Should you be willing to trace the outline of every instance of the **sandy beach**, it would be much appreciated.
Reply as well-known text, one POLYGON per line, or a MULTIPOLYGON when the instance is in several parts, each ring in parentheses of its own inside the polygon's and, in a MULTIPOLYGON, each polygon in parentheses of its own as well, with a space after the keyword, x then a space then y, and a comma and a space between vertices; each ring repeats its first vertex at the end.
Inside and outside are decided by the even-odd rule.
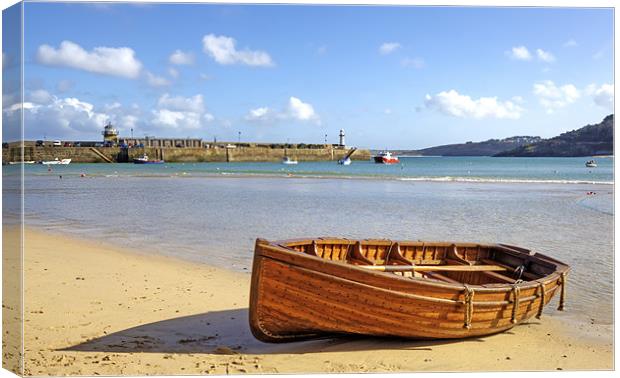
MULTIPOLYGON (((253 338, 248 328, 247 313, 250 275, 140 252, 28 228, 25 233, 25 309, 25 375, 140 375, 273 373, 462 371, 604 370, 613 368, 613 344, 611 326, 592 324, 576 325, 552 314, 516 327, 510 331, 489 337, 455 341, 419 341, 361 338, 344 338, 275 345, 261 343, 253 338)), ((5 228, 4 237, 14 241, 15 228, 5 228)))

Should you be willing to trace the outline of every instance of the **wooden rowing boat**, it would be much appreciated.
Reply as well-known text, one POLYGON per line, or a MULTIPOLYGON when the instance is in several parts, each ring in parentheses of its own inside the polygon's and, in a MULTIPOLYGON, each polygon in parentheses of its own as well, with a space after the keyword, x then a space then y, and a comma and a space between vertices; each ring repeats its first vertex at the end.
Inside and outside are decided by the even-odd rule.
POLYGON ((459 338, 492 334, 506 330, 534 316, 540 317, 545 305, 560 291, 559 310, 563 310, 568 266, 552 258, 518 247, 502 244, 487 244, 376 240, 353 240, 338 238, 318 238, 271 242, 261 239, 256 240, 250 295, 250 325, 253 335, 261 341, 281 342, 343 334, 354 334, 416 338, 459 338))

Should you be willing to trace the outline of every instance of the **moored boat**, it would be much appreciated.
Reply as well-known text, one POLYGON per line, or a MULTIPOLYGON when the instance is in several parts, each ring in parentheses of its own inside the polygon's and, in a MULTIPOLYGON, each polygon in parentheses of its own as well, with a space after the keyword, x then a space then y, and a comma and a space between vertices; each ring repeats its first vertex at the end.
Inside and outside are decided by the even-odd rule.
POLYGON ((41 161, 41 164, 46 165, 69 165, 72 159, 68 158, 69 159, 60 159, 56 158, 53 160, 45 161, 41 161))
POLYGON ((163 164, 164 162, 164 160, 155 160, 149 159, 149 157, 145 154, 143 154, 143 155, 137 158, 134 158, 133 161, 134 164, 163 164))
POLYGON ((345 156, 338 160, 338 164, 343 165, 349 165, 352 163, 351 158, 352 155, 356 152, 358 148, 356 147, 354 147, 350 149, 345 156))
POLYGON ((385 150, 374 156, 374 159, 375 163, 384 164, 395 164, 399 162, 399 160, 397 156, 393 156, 389 151, 385 150))
POLYGON ((597 167, 597 164, 595 160, 590 160, 585 163, 586 167, 597 167))
POLYGON ((352 161, 351 160, 349 157, 345 157, 345 158, 338 160, 338 164, 343 165, 350 165, 352 161))
POLYGON ((541 317, 543 309, 556 293, 560 293, 559 310, 564 307, 568 266, 552 258, 518 247, 502 244, 491 244, 374 240, 354 240, 334 238, 320 238, 271 242, 261 239, 256 240, 250 295, 250 327, 255 337, 266 342, 281 342, 346 334, 416 338, 459 338, 486 335, 504 331, 534 316, 541 317))
POLYGON ((294 165, 298 164, 298 161, 291 158, 287 156, 285 156, 282 160, 282 164, 290 165, 294 165))

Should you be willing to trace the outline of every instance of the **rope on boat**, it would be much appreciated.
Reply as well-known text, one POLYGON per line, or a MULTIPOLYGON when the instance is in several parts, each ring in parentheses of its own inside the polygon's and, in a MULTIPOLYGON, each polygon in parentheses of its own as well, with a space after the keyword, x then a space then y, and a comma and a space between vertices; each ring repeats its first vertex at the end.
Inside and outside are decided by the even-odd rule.
POLYGON ((540 319, 542 316, 543 311, 545 303, 545 287, 543 282, 540 282, 539 287, 539 295, 541 299, 541 300, 537 315, 536 316, 537 319, 540 319))
POLYGON ((558 311, 564 311, 565 300, 566 292, 566 280, 567 272, 562 272, 560 278, 561 291, 559 303, 558 307, 558 311))
POLYGON ((464 284, 464 291, 465 313, 465 317, 464 328, 471 329, 471 325, 473 313, 473 299, 475 294, 474 289, 470 287, 466 284, 464 284))
POLYGON ((513 285, 512 289, 513 299, 513 304, 511 320, 512 323, 516 323, 517 321, 516 317, 519 304, 520 287, 516 285, 513 285))

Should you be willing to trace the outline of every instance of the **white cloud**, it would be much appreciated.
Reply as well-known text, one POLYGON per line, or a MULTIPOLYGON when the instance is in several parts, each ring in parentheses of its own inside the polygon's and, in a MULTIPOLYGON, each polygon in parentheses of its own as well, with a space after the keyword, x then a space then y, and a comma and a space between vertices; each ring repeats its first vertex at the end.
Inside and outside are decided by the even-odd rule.
POLYGON ((273 62, 270 56, 267 52, 256 50, 251 50, 247 49, 241 50, 236 50, 236 40, 233 38, 225 36, 217 36, 213 34, 210 34, 203 37, 203 50, 218 63, 223 65, 238 64, 243 64, 251 66, 257 66, 266 67, 273 66, 273 62))
POLYGON ((27 101, 38 104, 49 104, 53 99, 53 97, 50 93, 45 90, 41 89, 37 89, 30 92, 25 96, 27 101))
POLYGON ((586 93, 592 97, 594 102, 598 105, 606 108, 613 111, 614 101, 614 84, 602 84, 600 87, 595 84, 590 84, 586 89, 586 93))
POLYGON ((208 122, 214 119, 213 115, 207 112, 204 104, 202 95, 199 94, 192 97, 185 97, 179 96, 173 97, 168 94, 164 94, 159 98, 156 109, 152 111, 152 124, 158 127, 166 129, 185 130, 195 130, 200 129, 204 126, 204 122, 208 122))
POLYGON ((421 58, 405 58, 401 61, 401 65, 404 67, 412 67, 418 69, 424 68, 425 66, 425 61, 421 58))
POLYGON ((553 81, 547 80, 535 84, 534 83, 533 90, 534 95, 538 98, 539 102, 547 111, 547 113, 552 113, 557 109, 565 107, 565 106, 574 102, 580 97, 580 92, 573 84, 566 84, 558 87, 553 81))
POLYGON ((541 60, 545 62, 550 63, 555 61, 555 56, 551 53, 547 51, 545 51, 541 49, 537 49, 536 52, 539 60, 541 60))
POLYGON ((161 76, 159 76, 155 75, 150 72, 147 71, 146 74, 147 83, 151 86, 156 87, 160 87, 167 86, 171 84, 169 80, 161 76))
POLYGON ((380 44, 379 50, 380 54, 385 55, 389 54, 395 51, 401 47, 400 43, 396 42, 386 42, 381 45, 380 44))
POLYGON ((299 98, 293 97, 289 97, 288 113, 291 118, 303 121, 312 120, 318 120, 318 117, 314 110, 313 106, 311 104, 302 102, 299 98))
MULTIPOLYGON (((125 106, 118 102, 111 102, 98 107, 88 102, 73 97, 61 98, 51 95, 42 89, 26 93, 27 101, 23 104, 24 112, 26 138, 33 139, 42 139, 45 134, 48 138, 67 139, 79 139, 98 140, 103 126, 109 121, 119 129, 124 136, 129 135, 130 129, 134 129, 134 136, 145 132, 168 136, 185 136, 192 132, 200 129, 216 118, 207 111, 201 94, 189 97, 164 95, 160 96, 153 110, 144 114, 138 105, 125 106)), ((19 126, 21 103, 15 103, 4 108, 3 113, 7 121, 19 126)))
MULTIPOLYGON (((75 98, 56 98, 43 91, 39 90, 25 95, 31 101, 23 103, 24 129, 25 137, 29 139, 39 139, 46 135, 51 138, 79 137, 85 135, 95 135, 99 134, 103 126, 108 119, 108 115, 95 111, 94 105, 75 98)), ((14 111, 20 109, 21 104, 17 103, 10 107, 2 110, 10 123, 13 117, 19 117, 19 112, 14 111)))
POLYGON ((166 93, 159 98, 158 103, 158 107, 181 111, 185 111, 201 113, 205 110, 204 106, 203 99, 202 95, 198 94, 192 97, 187 97, 179 96, 173 97, 166 93))
POLYGON ((169 75, 173 78, 178 78, 179 74, 178 70, 172 67, 171 66, 168 70, 169 75))
POLYGON ((105 111, 111 111, 116 109, 120 109, 122 106, 122 104, 118 102, 114 102, 110 104, 105 104, 103 107, 105 111))
POLYGON ((532 59, 532 56, 528 49, 524 46, 516 46, 511 49, 511 51, 508 51, 507 54, 510 57, 517 60, 524 60, 528 61, 532 59))
POLYGON ((497 97, 482 97, 478 99, 473 99, 469 96, 460 94, 455 90, 441 92, 433 96, 427 94, 425 100, 425 107, 432 109, 436 109, 442 113, 461 118, 470 118, 479 119, 486 118, 509 119, 519 119, 523 111, 521 107, 510 101, 498 101, 497 97))
POLYGON ((268 107, 260 107, 253 109, 251 109, 245 117, 246 121, 273 122, 283 120, 311 121, 319 124, 321 123, 319 115, 315 111, 312 105, 304 102, 298 98, 291 96, 285 109, 281 111, 276 111, 268 107))
POLYGON ((245 117, 246 120, 251 121, 266 121, 272 118, 271 116, 273 112, 267 107, 260 107, 255 109, 251 109, 247 115, 245 117))
POLYGON ((190 65, 194 63, 194 55, 191 53, 187 53, 180 50, 175 50, 169 57, 169 61, 171 64, 180 65, 190 65))
POLYGON ((574 47, 578 46, 578 43, 573 39, 569 39, 562 45, 565 47, 574 47))
POLYGON ((58 50, 46 44, 39 46, 36 56, 37 61, 42 64, 69 67, 84 70, 90 72, 123 77, 133 79, 138 77, 142 68, 142 63, 135 58, 134 50, 126 47, 115 48, 107 47, 95 47, 92 51, 88 52, 78 45, 70 41, 62 41, 58 50))
POLYGON ((212 78, 212 77, 206 74, 202 73, 200 73, 199 77, 203 80, 211 80, 212 78))

